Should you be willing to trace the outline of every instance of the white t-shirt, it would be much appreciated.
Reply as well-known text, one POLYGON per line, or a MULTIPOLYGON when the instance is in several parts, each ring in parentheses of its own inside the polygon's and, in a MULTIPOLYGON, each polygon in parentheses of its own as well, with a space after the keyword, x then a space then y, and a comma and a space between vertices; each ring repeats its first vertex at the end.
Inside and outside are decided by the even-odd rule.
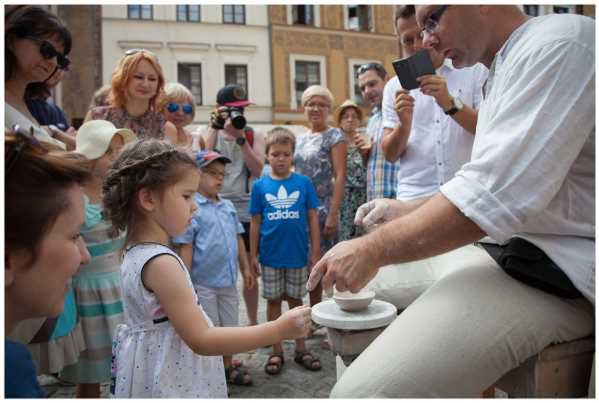
MULTIPOLYGON (((472 145, 474 140, 472 135, 439 107, 434 97, 423 94, 420 89, 410 90, 410 94, 415 100, 415 105, 411 131, 405 152, 400 156, 401 166, 398 174, 397 199, 408 200, 429 196, 437 192, 439 187, 451 179, 464 163, 470 160, 472 145)), ((478 110, 482 97, 482 86, 488 75, 488 70, 481 64, 465 69, 455 69, 447 58, 436 72, 446 79, 449 92, 452 96, 457 97, 466 105, 478 110)), ((401 88, 398 78, 395 77, 388 81, 384 89, 382 105, 383 113, 383 127, 394 128, 398 126, 400 121, 394 106, 395 92, 401 88)))
POLYGON ((479 111, 477 130, 472 152, 472 159, 440 190, 449 200, 493 238, 502 244, 515 236, 527 239, 538 246, 565 272, 582 294, 594 304, 595 235, 595 23, 591 18, 574 15, 550 15, 531 19, 514 31, 495 57, 485 90, 486 96, 479 111))

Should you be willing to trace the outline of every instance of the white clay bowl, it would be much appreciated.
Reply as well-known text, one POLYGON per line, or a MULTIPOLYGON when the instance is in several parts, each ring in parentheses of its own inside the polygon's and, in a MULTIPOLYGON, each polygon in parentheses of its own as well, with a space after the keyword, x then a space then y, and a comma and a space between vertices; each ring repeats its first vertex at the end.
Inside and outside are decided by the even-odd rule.
POLYGON ((352 293, 348 291, 341 292, 335 291, 333 298, 339 307, 341 309, 345 311, 358 311, 366 309, 371 303, 375 296, 374 291, 362 290, 357 293, 352 293))

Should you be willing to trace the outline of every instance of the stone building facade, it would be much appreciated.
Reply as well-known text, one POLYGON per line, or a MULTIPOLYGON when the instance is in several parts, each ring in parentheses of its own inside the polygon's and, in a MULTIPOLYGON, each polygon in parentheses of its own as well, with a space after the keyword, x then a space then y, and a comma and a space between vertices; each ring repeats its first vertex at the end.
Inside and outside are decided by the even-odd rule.
POLYGON ((392 72, 391 62, 398 57, 399 51, 392 20, 393 6, 387 5, 369 5, 365 6, 345 5, 271 5, 270 11, 272 38, 271 46, 273 75, 272 79, 273 91, 273 124, 298 124, 304 120, 298 100, 304 88, 312 84, 320 84, 330 89, 335 97, 335 107, 348 98, 360 101, 355 84, 355 67, 374 60, 381 63, 392 72))

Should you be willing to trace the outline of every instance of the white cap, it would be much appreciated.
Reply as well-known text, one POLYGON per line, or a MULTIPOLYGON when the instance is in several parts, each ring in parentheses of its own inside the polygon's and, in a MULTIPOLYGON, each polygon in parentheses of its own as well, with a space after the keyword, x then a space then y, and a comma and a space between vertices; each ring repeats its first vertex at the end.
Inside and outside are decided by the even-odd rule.
POLYGON ((90 160, 98 159, 106 152, 114 135, 118 134, 122 137, 125 144, 138 139, 134 132, 127 128, 117 129, 112 122, 104 120, 92 120, 83 124, 79 129, 76 136, 76 147, 75 151, 83 155, 90 160))

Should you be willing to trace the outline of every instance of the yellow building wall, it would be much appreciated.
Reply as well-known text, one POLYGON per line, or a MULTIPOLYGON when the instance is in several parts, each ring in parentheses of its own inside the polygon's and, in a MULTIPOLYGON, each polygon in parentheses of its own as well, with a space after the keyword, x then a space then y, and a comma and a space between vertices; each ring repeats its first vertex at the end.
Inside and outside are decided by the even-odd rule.
POLYGON ((399 57, 399 50, 393 28, 393 6, 374 5, 375 33, 348 31, 343 29, 344 23, 343 5, 320 5, 320 27, 291 26, 287 24, 287 6, 271 6, 272 36, 272 54, 274 123, 303 123, 302 109, 290 109, 291 99, 291 89, 290 54, 322 56, 326 59, 326 72, 327 86, 335 97, 335 108, 351 95, 349 59, 381 60, 390 75, 394 74, 391 62, 399 57), (277 114, 285 114, 285 118, 277 119, 277 114))

